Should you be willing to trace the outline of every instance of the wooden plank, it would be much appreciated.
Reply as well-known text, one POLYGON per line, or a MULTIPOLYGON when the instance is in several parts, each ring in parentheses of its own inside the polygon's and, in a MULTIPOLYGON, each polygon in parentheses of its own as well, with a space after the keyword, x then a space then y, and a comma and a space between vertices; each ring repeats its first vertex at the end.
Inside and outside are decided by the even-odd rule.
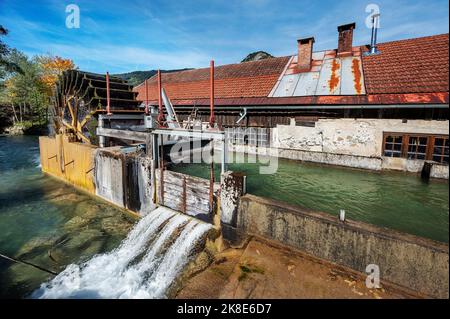
MULTIPOLYGON (((190 187, 191 185, 195 185, 192 187, 200 188, 204 187, 209 188, 209 180, 196 177, 171 171, 165 169, 164 174, 164 183, 166 183, 180 186, 181 188, 183 185, 183 180, 185 177, 187 186, 190 187)), ((160 176, 159 172, 156 176, 156 177, 158 181, 160 180, 160 176)))
POLYGON ((102 136, 116 138, 130 140, 142 142, 146 142, 146 137, 148 133, 124 130, 113 129, 103 128, 97 127, 97 134, 98 136, 102 136))

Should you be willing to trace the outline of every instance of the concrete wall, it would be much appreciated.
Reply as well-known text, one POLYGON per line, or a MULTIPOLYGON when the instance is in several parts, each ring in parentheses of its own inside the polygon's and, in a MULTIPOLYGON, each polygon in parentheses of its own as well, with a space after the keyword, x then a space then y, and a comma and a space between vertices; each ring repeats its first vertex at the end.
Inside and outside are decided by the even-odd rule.
MULTIPOLYGON (((145 216, 159 205, 163 205, 185 213, 208 222, 212 223, 215 210, 209 204, 209 180, 164 170, 164 181, 163 185, 164 195, 162 201, 160 190, 160 170, 156 168, 154 177, 152 177, 152 160, 140 152, 123 152, 120 146, 102 148, 98 148, 78 143, 72 143, 62 136, 57 136, 56 138, 40 137, 40 154, 43 171, 84 189, 118 206, 145 216)), ((214 196, 214 206, 217 202, 217 192, 220 187, 220 183, 215 183, 213 188, 214 196)))
POLYGON ((110 152, 104 149, 97 149, 95 157, 95 175, 96 195, 120 207, 125 207, 124 198, 123 164, 123 158, 116 154, 110 152))
POLYGON ((449 135, 449 121, 408 120, 405 124, 402 120, 392 119, 319 119, 316 123, 315 127, 308 127, 288 125, 279 125, 272 131, 273 146, 281 148, 323 152, 337 154, 355 155, 369 157, 380 157, 382 154, 383 132, 419 133, 428 134, 438 134, 449 135))
POLYGON ((153 188, 151 174, 151 160, 147 158, 141 153, 130 153, 126 154, 121 152, 120 147, 111 147, 96 149, 95 160, 95 191, 96 195, 120 207, 126 208, 141 215, 145 215, 157 207, 153 202, 153 188))
POLYGON ((312 255, 353 269, 365 274, 366 265, 375 264, 380 267, 380 276, 382 281, 388 281, 432 297, 449 298, 449 268, 448 245, 387 229, 349 220, 341 222, 335 217, 322 213, 250 195, 246 195, 240 198, 237 227, 242 232, 257 235, 289 245, 312 255))
POLYGON ((79 143, 75 143, 69 142, 67 138, 61 135, 55 137, 39 136, 40 158, 42 171, 49 174, 62 179, 73 185, 81 188, 91 193, 95 193, 95 189, 93 173, 94 169, 94 157, 95 147, 79 143))
POLYGON ((430 177, 435 178, 444 179, 448 179, 449 177, 449 166, 447 165, 442 165, 434 164, 431 169, 430 177))
MULTIPOLYGON (((394 158, 382 156, 383 140, 383 132, 417 133, 445 135, 449 135, 449 121, 408 120, 405 124, 402 120, 386 119, 319 119, 316 123, 315 127, 295 126, 294 123, 290 125, 279 125, 271 131, 271 147, 263 150, 263 154, 296 160, 375 170, 397 170, 415 173, 420 173, 424 164, 425 160, 411 160, 404 158, 394 158)), ((435 163, 430 177, 448 179, 448 165, 435 163)), ((252 146, 230 145, 230 150, 241 152, 247 152, 251 154, 258 152, 257 148, 252 146)))

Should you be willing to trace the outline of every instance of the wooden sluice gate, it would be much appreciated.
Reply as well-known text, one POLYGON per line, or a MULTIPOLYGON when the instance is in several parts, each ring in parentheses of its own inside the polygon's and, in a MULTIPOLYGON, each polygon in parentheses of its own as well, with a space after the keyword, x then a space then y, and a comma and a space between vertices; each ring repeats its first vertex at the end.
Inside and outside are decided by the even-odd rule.
POLYGON ((230 214, 235 214, 239 196, 230 195, 233 191, 237 194, 243 195, 229 186, 243 183, 230 183, 230 174, 226 175, 228 158, 227 138, 224 130, 218 128, 214 116, 214 62, 211 66, 210 93, 211 92, 209 122, 203 122, 195 116, 186 122, 180 123, 170 100, 162 86, 160 72, 158 72, 158 85, 159 97, 157 106, 151 106, 148 101, 140 102, 136 100, 136 95, 125 81, 106 75, 88 73, 75 70, 65 72, 61 77, 56 89, 53 115, 54 119, 55 137, 40 137, 41 162, 43 171, 66 181, 118 206, 143 216, 162 205, 177 211, 220 226, 220 216, 225 216, 226 222, 233 226, 236 218, 229 218, 230 214), (167 166, 172 160, 172 155, 182 155, 191 159, 196 152, 214 153, 213 146, 222 148, 220 161, 222 177, 220 181, 214 181, 214 163, 211 157, 210 179, 204 179, 170 171, 167 166))

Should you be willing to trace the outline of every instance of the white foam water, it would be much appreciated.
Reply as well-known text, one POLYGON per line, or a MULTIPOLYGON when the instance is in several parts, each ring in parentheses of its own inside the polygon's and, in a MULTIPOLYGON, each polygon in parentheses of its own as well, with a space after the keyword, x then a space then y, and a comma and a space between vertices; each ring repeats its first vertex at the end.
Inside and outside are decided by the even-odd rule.
POLYGON ((32 294, 32 298, 165 298, 167 290, 183 268, 187 264, 195 246, 202 237, 212 226, 175 212, 163 207, 159 207, 140 220, 131 231, 119 247, 109 253, 98 255, 80 265, 71 264, 62 272, 49 282, 44 284, 32 294))

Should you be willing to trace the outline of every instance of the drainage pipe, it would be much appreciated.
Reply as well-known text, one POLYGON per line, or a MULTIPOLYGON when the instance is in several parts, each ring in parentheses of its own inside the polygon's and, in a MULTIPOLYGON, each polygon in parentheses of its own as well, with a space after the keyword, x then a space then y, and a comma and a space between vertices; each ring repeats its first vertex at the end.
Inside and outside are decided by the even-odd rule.
POLYGON ((214 60, 211 60, 210 65, 210 117, 209 124, 211 128, 214 126, 215 119, 214 112, 214 60))

